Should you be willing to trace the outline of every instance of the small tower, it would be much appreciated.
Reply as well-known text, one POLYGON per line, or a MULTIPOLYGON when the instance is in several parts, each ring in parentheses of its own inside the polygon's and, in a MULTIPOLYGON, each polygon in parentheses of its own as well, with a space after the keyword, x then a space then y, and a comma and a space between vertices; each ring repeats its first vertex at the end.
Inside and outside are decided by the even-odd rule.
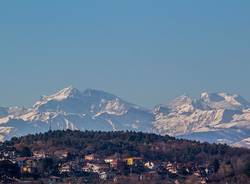
POLYGON ((51 119, 52 117, 50 113, 48 122, 49 124, 49 131, 52 131, 52 120, 51 119))

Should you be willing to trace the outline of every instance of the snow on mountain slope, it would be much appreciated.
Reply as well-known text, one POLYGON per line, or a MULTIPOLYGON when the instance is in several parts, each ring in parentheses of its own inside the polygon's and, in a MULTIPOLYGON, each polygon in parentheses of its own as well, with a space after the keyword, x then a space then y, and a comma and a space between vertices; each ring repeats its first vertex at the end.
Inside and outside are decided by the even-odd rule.
POLYGON ((249 148, 250 150, 250 137, 247 138, 233 144, 234 147, 242 147, 249 148))
POLYGON ((242 129, 232 128, 228 128, 226 129, 216 129, 210 130, 212 129, 205 131, 195 132, 188 134, 184 134, 176 136, 179 138, 194 140, 197 140, 202 142, 217 143, 225 143, 231 145, 233 145, 238 142, 250 136, 250 129, 242 129))
POLYGON ((113 130, 130 130, 151 132, 152 130, 153 115, 151 111, 127 102, 116 96, 105 92, 91 89, 88 89, 82 92, 72 87, 67 87, 52 95, 48 96, 43 96, 40 100, 36 102, 32 108, 28 109, 19 109, 9 108, 13 111, 4 111, 3 116, 0 117, 0 126, 2 133, 0 131, 0 140, 16 136, 24 135, 28 133, 32 133, 48 131, 51 127, 52 130, 57 129, 89 130, 104 130, 108 131, 113 130))
POLYGON ((7 138, 10 134, 10 133, 13 128, 11 127, 0 127, 0 141, 7 139, 7 138))
POLYGON ((250 106, 250 103, 248 102, 240 96, 234 94, 234 95, 226 93, 209 93, 205 92, 201 94, 201 96, 200 100, 209 106, 210 108, 215 109, 232 109, 234 110, 246 108, 250 106))
MULTIPOLYGON (((232 144, 245 138, 250 135, 250 115, 249 102, 237 95, 233 95, 225 93, 208 93, 206 92, 201 94, 201 97, 197 99, 193 99, 185 95, 181 96, 177 98, 167 105, 161 105, 161 107, 169 110, 165 112, 155 110, 155 120, 153 125, 157 132, 164 135, 165 134, 196 140, 212 142, 226 142, 232 144)), ((156 109, 160 109, 158 105, 156 109)))
POLYGON ((23 107, 19 108, 21 107, 16 107, 16 106, 14 107, 8 107, 10 108, 4 107, 0 107, 0 118, 3 117, 5 117, 9 115, 17 115, 21 114, 27 110, 23 107))
POLYGON ((201 94, 200 98, 194 99, 186 95, 183 95, 175 99, 170 103, 166 105, 158 105, 152 110, 147 109, 127 102, 116 96, 99 90, 89 89, 82 91, 72 87, 68 87, 59 91, 52 95, 44 96, 39 100, 30 108, 22 108, 16 107, 4 108, 0 108, 0 141, 16 136, 20 136, 30 133, 46 132, 50 129, 97 130, 107 131, 126 130, 149 132, 159 133, 163 135, 167 134, 181 138, 210 142, 225 143, 237 146, 242 145, 247 147, 247 140, 250 136, 250 103, 238 95, 234 95, 226 93, 209 93, 205 92, 201 94))
POLYGON ((7 108, 3 107, 0 107, 0 124, 3 124, 9 121, 9 119, 13 118, 14 116, 18 116, 26 112, 26 110, 23 106, 22 108, 18 107, 14 106, 16 107, 11 107, 7 108))

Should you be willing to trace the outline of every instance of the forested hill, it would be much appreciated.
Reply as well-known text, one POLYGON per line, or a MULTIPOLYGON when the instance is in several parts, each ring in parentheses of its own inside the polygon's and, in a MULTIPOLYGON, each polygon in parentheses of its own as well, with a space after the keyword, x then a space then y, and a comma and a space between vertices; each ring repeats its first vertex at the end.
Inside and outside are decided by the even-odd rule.
POLYGON ((226 145, 202 143, 192 141, 177 139, 167 136, 161 136, 153 134, 130 132, 106 132, 84 131, 86 132, 66 130, 67 131, 51 131, 41 134, 29 135, 18 138, 13 138, 9 141, 3 143, 2 147, 13 147, 18 153, 25 152, 22 156, 32 156, 32 153, 36 151, 44 151, 46 154, 51 155, 59 150, 66 150, 71 156, 71 158, 92 154, 97 155, 103 159, 110 156, 119 154, 121 158, 134 157, 138 157, 142 158, 144 162, 150 161, 160 166, 163 163, 171 162, 179 164, 184 167, 193 166, 196 168, 210 168, 211 172, 207 175, 208 181, 212 181, 216 182, 221 181, 236 181, 244 180, 250 176, 250 149, 232 148, 226 145))
POLYGON ((52 131, 41 134, 29 135, 18 138, 13 138, 9 141, 4 142, 7 145, 12 145, 18 149, 22 147, 27 147, 34 151, 43 150, 49 153, 58 150, 64 149, 72 151, 72 153, 92 154, 93 153, 104 156, 108 156, 117 153, 128 156, 140 156, 150 160, 165 160, 183 162, 194 161, 199 163, 216 158, 223 161, 231 160, 234 156, 240 159, 246 159, 244 158, 250 156, 250 150, 241 148, 232 148, 226 145, 218 144, 199 143, 199 142, 180 139, 175 139, 174 137, 166 136, 161 136, 153 134, 130 132, 113 132, 87 131, 83 132, 79 131, 73 131, 69 130, 63 131, 52 131))

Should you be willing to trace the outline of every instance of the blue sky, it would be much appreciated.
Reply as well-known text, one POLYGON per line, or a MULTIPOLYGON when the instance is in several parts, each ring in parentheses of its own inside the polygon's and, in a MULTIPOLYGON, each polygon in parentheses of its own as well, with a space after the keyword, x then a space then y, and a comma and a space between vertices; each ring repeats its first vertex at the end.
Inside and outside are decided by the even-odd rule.
POLYGON ((181 1, 155 0, 97 1, 77 1, 52 0, 34 1, 30 0, 22 1, 1 1, 0 6, 0 106, 19 105, 31 105, 44 94, 50 94, 61 88, 71 85, 80 89, 90 88, 101 89, 118 95, 129 101, 149 107, 159 103, 165 103, 175 97, 184 93, 195 96, 204 91, 216 92, 223 91, 240 94, 250 101, 250 1, 218 0, 203 1, 197 0, 181 1))

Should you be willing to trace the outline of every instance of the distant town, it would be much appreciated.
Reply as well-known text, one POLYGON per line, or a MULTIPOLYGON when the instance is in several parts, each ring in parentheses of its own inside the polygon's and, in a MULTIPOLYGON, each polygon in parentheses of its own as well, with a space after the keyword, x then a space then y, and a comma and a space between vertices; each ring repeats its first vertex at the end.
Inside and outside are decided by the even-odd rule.
POLYGON ((32 152, 32 156, 26 157, 20 157, 13 149, 4 148, 6 149, 1 151, 1 162, 11 165, 16 164, 18 165, 17 174, 22 178, 21 180, 14 177, 2 176, 2 182, 7 181, 19 182, 23 181, 27 182, 28 181, 33 182, 33 180, 39 178, 41 172, 48 172, 49 177, 40 179, 45 183, 49 183, 66 182, 68 177, 70 181, 74 178, 81 178, 85 182, 103 182, 107 181, 117 183, 121 180, 125 181, 129 176, 134 181, 146 181, 150 182, 152 178, 158 178, 158 180, 164 180, 165 177, 169 177, 169 181, 174 181, 174 183, 180 183, 177 178, 186 175, 193 175, 196 181, 202 184, 207 184, 207 177, 210 173, 214 172, 214 168, 211 166, 198 166, 191 162, 187 164, 183 164, 167 162, 157 162, 147 161, 140 157, 126 157, 122 158, 119 154, 107 157, 103 157, 99 155, 92 154, 88 155, 82 155, 72 158, 70 155, 71 153, 65 150, 59 150, 53 153, 48 153, 36 151, 32 152), (53 159, 58 161, 58 165, 55 167, 48 165, 53 163, 53 159), (56 171, 58 172, 54 175, 52 174, 56 171), (40 168, 42 166, 46 168, 40 168), (18 174, 19 169, 20 173, 18 174))
MULTIPOLYGON (((217 146, 218 150, 214 150, 213 146, 207 145, 198 153, 195 149, 201 150, 202 144, 188 141, 178 141, 170 137, 162 137, 155 135, 129 132, 125 133, 82 132, 66 131, 51 131, 47 133, 33 136, 26 136, 19 139, 15 138, 0 144, 0 163, 1 183, 128 183, 172 183, 176 184, 183 183, 195 183, 199 184, 214 183, 220 183, 220 181, 213 180, 210 178, 216 179, 216 177, 224 175, 223 181, 229 177, 229 181, 234 177, 238 177, 233 163, 226 163, 230 160, 225 161, 223 157, 217 157, 225 154, 225 160, 231 148, 223 145, 217 146), (173 145, 178 143, 179 147, 172 147, 173 152, 180 151, 185 155, 186 143, 190 152, 187 158, 177 159, 172 155, 165 155, 158 154, 164 146, 163 143, 173 145), (150 148, 151 152, 139 152, 132 147, 134 143, 143 150, 147 149, 146 143, 150 148), (117 142, 112 144, 107 144, 102 148, 96 148, 102 146, 107 140, 112 141, 111 137, 116 137, 117 142), (93 145, 88 141, 99 139, 102 145, 97 144, 93 145), (214 153, 213 159, 206 157, 205 148, 208 154, 214 153), (82 140, 87 144, 81 146, 85 148, 81 151, 79 146, 82 140), (81 139, 78 145, 73 142, 78 139, 81 139), (65 145, 60 144, 56 141, 62 141, 65 145), (120 150, 123 146, 126 150, 124 151, 120 150), (203 161, 202 157, 206 158, 203 161)), ((250 150, 237 150, 243 156, 249 156, 250 150)), ((246 170, 246 174, 239 173, 242 179, 246 179, 248 170, 246 170)))

